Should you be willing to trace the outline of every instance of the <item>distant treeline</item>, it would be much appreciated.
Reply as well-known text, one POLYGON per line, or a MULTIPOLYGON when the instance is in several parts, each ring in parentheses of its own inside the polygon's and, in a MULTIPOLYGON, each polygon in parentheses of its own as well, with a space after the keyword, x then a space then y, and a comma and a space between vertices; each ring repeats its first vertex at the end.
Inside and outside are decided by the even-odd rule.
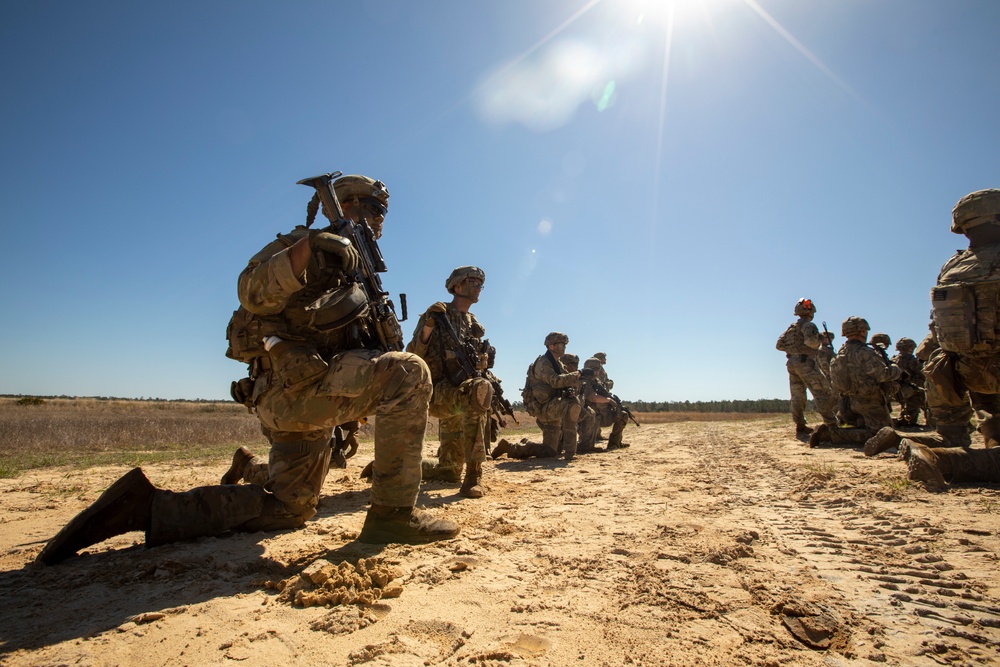
MULTIPOLYGON (((787 413, 790 409, 790 401, 786 399, 755 399, 749 400, 691 401, 622 401, 634 412, 684 412, 707 413, 787 413)), ((101 401, 187 402, 188 403, 216 403, 225 401, 205 399, 177 399, 106 397, 51 396, 12 394, 0 394, 2 398, 74 399, 85 398, 101 401)), ((523 403, 517 402, 512 404, 513 409, 524 411, 523 403)), ((811 399, 807 404, 807 410, 815 410, 811 399)))
MULTIPOLYGON (((751 400, 687 401, 658 401, 626 400, 622 402, 635 412, 689 412, 702 413, 787 413, 790 409, 790 401, 786 399, 755 399, 751 400)), ((512 405, 515 410, 523 410, 523 404, 519 402, 512 405)), ((811 399, 807 404, 807 410, 814 410, 811 399)))
POLYGON ((199 403, 218 403, 231 401, 233 399, 168 399, 149 397, 138 397, 88 396, 52 395, 0 394, 0 398, 11 398, 16 399, 29 398, 35 398, 47 400, 57 399, 74 400, 78 400, 83 399, 101 401, 130 401, 153 402, 199 403))

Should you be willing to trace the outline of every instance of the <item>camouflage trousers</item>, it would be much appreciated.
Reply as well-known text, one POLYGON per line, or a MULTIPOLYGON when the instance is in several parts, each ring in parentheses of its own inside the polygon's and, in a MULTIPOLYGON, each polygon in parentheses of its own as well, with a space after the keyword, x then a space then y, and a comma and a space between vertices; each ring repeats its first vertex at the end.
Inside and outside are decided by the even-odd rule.
POLYGON ((1000 358, 990 357, 961 357, 938 349, 933 352, 924 369, 927 404, 939 428, 958 427, 967 425, 974 415, 973 408, 986 411, 992 414, 1000 412, 1000 358))
POLYGON ((628 420, 627 415, 613 403, 593 404, 599 426, 604 427, 612 426, 612 430, 608 438, 607 445, 609 449, 621 446, 623 437, 623 432, 628 420))
POLYGON ((807 399, 807 390, 812 393, 815 405, 823 420, 829 426, 834 428, 837 424, 837 419, 834 413, 834 401, 829 381, 819 369, 814 358, 803 355, 790 355, 785 367, 789 374, 790 398, 790 412, 796 426, 806 426, 804 413, 807 399))
POLYGON ((597 437, 599 430, 597 423, 596 413, 593 408, 581 405, 580 416, 577 425, 577 434, 578 438, 577 447, 577 453, 594 452, 597 437))
MULTIPOLYGON (((533 416, 542 432, 544 448, 555 453, 561 450, 567 460, 575 456, 577 449, 577 426, 582 408, 577 397, 567 397, 559 395, 542 404, 533 416)), ((509 455, 515 458, 520 457, 509 455)))
POLYGON ((481 463, 486 460, 486 444, 488 436, 489 412, 493 397, 493 385, 485 378, 468 378, 456 387, 448 381, 439 382, 434 385, 429 414, 438 418, 440 443, 438 450, 438 468, 450 470, 457 474, 462 470, 466 462, 481 463))
POLYGON ((331 357, 327 372, 309 385, 289 390, 278 384, 269 372, 256 380, 262 384, 255 410, 271 443, 266 483, 201 487, 182 493, 158 490, 154 496, 152 527, 147 539, 157 543, 213 535, 232 529, 252 531, 299 527, 314 515, 330 461, 329 439, 336 425, 375 413, 375 457, 371 497, 372 503, 392 507, 413 507, 419 490, 421 452, 431 390, 429 369, 419 357, 410 353, 351 350, 331 357))
POLYGON ((864 427, 838 428, 831 428, 831 441, 835 444, 863 443, 877 433, 881 428, 892 425, 892 419, 881 392, 871 394, 849 395, 851 409, 863 420, 864 427))

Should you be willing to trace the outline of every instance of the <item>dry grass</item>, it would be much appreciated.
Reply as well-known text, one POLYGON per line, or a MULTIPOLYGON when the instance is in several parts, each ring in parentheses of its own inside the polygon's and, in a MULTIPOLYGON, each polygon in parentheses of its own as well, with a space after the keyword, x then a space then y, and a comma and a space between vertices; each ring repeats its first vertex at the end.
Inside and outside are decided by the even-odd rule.
MULTIPOLYGON (((132 465, 171 460, 226 460, 235 448, 244 445, 255 451, 266 450, 266 442, 260 432, 257 419, 237 403, 161 402, 84 399, 47 399, 41 404, 33 404, 12 398, 0 398, 0 477, 12 477, 27 469, 59 466, 132 465)), ((725 421, 775 417, 769 414, 703 413, 661 412, 635 414, 641 424, 652 424, 685 421, 725 421)), ((520 427, 510 422, 501 434, 509 440, 539 433, 534 419, 524 412, 516 412, 520 427)), ((360 434, 362 443, 372 441, 373 424, 366 424, 360 434)), ((428 418, 427 438, 437 439, 437 420, 428 418)))

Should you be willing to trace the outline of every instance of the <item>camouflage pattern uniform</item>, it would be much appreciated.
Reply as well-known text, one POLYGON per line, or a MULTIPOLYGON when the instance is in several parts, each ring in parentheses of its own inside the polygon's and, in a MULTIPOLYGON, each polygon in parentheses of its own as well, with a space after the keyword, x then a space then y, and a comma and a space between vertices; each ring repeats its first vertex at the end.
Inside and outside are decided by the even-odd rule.
MULTIPOLYGON (((41 561, 53 565, 86 546, 124 532, 144 529, 148 546, 218 534, 228 530, 253 531, 297 528, 314 515, 331 456, 330 439, 334 426, 376 413, 374 475, 370 508, 359 540, 380 543, 399 541, 415 543, 450 537, 459 532, 455 523, 434 519, 414 508, 420 480, 420 458, 431 390, 430 371, 417 355, 363 348, 361 339, 370 340, 363 316, 369 312, 368 301, 346 275, 359 263, 358 251, 332 227, 322 231, 308 229, 319 208, 319 193, 310 204, 307 224, 279 237, 255 255, 238 278, 238 294, 241 306, 230 321, 228 357, 250 361, 249 377, 233 384, 233 396, 254 410, 271 445, 265 484, 225 484, 175 492, 154 487, 138 467, 124 476, 61 530, 38 555, 41 561)), ((359 217, 369 210, 380 231, 389 196, 382 183, 363 176, 344 176, 332 184, 340 197, 354 196, 349 208, 359 217)))
MULTIPOLYGON (((623 448, 629 446, 623 442, 623 432, 629 417, 612 401, 601 401, 597 399, 601 396, 593 385, 587 382, 584 389, 585 404, 595 411, 598 427, 612 427, 612 431, 608 437, 606 448, 608 450, 623 448)), ((584 369, 594 371, 596 381, 601 382, 597 378, 597 374, 600 368, 600 362, 595 356, 585 361, 584 369)))
POLYGON ((595 370, 597 377, 606 390, 611 391, 614 385, 614 381, 610 379, 604 367, 607 360, 605 352, 597 352, 590 358, 594 358, 598 360, 601 367, 595 370))
POLYGON ((817 360, 820 344, 819 331, 812 319, 816 311, 815 307, 809 299, 800 299, 795 306, 795 314, 800 317, 779 337, 775 348, 786 353, 791 399, 790 403, 791 413, 797 433, 806 433, 810 430, 806 424, 804 412, 807 398, 806 389, 812 393, 816 407, 826 425, 836 427, 837 419, 833 411, 833 401, 829 381, 820 370, 817 360))
MULTIPOLYGON (((577 389, 578 397, 581 407, 580 416, 577 428, 578 439, 577 448, 577 453, 588 453, 596 451, 596 442, 599 429, 596 418, 596 414, 593 408, 587 406, 584 394, 585 382, 581 379, 580 384, 577 389)), ((564 354, 560 359, 567 371, 571 373, 579 370, 579 356, 574 354, 564 354)))
POLYGON ((836 427, 818 429, 810 439, 810 445, 814 446, 825 441, 831 441, 836 444, 845 443, 863 443, 884 427, 891 426, 892 421, 885 399, 883 384, 897 380, 902 375, 899 368, 886 363, 881 354, 857 336, 866 337, 869 330, 868 323, 861 317, 848 317, 842 325, 842 335, 849 338, 841 347, 831 366, 831 374, 835 388, 849 396, 851 408, 863 418, 865 427, 841 428, 836 427))
POLYGON ((917 426, 920 412, 925 408, 926 402, 924 392, 923 362, 913 354, 917 344, 911 339, 903 337, 899 339, 896 344, 897 353, 891 360, 893 364, 899 367, 904 374, 905 380, 901 378, 899 396, 902 400, 900 416, 900 426, 917 426))
POLYGON ((946 262, 939 274, 936 286, 932 291, 932 330, 940 347, 931 354, 923 368, 927 383, 927 401, 936 423, 936 429, 951 446, 968 446, 971 441, 968 430, 973 405, 992 414, 1000 414, 1000 270, 1000 190, 992 189, 973 192, 959 200, 952 212, 952 232, 967 235, 970 240, 970 248, 959 252, 946 262))
MULTIPOLYGON (((551 348, 529 365, 522 395, 527 412, 534 417, 542 432, 543 440, 541 444, 533 443, 511 444, 506 452, 511 458, 552 457, 556 456, 561 444, 565 460, 570 460, 575 456, 577 447, 577 426, 580 417, 581 405, 577 395, 580 379, 579 373, 569 373, 551 348)), ((569 340, 566 334, 552 331, 545 339, 546 347, 563 345, 563 351, 569 340)))
MULTIPOLYGON (((476 350, 482 351, 485 330, 472 313, 463 313, 452 304, 438 302, 419 318, 407 350, 416 354, 426 361, 430 370, 434 386, 429 413, 440 420, 440 445, 438 451, 438 462, 424 461, 424 470, 429 478, 438 478, 447 481, 458 481, 466 462, 481 463, 486 460, 486 444, 489 411, 493 396, 493 388, 489 380, 481 377, 467 377, 457 386, 448 379, 450 373, 455 373, 458 363, 453 339, 436 324, 427 343, 420 342, 420 335, 428 319, 433 318, 433 313, 442 311, 463 344, 468 343, 476 350)), ((484 353, 476 357, 477 370, 483 372, 487 370, 488 355, 484 353)))

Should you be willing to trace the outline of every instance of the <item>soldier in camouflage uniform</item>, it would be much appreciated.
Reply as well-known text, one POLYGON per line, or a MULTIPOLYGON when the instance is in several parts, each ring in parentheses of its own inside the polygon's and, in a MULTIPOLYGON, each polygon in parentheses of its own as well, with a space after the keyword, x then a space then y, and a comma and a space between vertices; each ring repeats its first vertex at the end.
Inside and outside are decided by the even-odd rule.
POLYGON ((812 321, 817 310, 811 300, 803 298, 796 303, 794 313, 799 319, 791 325, 779 338, 776 344, 776 349, 785 352, 787 357, 786 368, 789 374, 791 414, 796 427, 796 435, 804 435, 812 432, 806 423, 804 413, 807 389, 812 393, 816 407, 826 425, 835 428, 837 424, 831 393, 830 383, 820 370, 816 360, 820 346, 819 330, 812 321))
MULTIPOLYGON (((577 391, 581 409, 577 430, 578 437, 577 454, 597 451, 595 447, 597 435, 599 429, 594 409, 587 406, 584 394, 585 383, 582 379, 577 391)), ((568 373, 579 372, 579 355, 566 353, 562 356, 561 360, 568 373)))
POLYGON ((917 426, 921 411, 925 410, 924 378, 922 373, 923 362, 915 356, 916 343, 911 339, 904 337, 897 341, 896 346, 897 354, 890 360, 904 372, 899 394, 902 399, 900 417, 897 426, 917 426))
POLYGON ((809 445, 814 447, 824 442, 842 443, 863 443, 874 435, 882 428, 891 425, 891 417, 887 407, 882 384, 897 380, 902 373, 899 368, 887 363, 880 354, 866 343, 870 327, 865 319, 853 316, 846 318, 842 324, 842 334, 846 340, 831 363, 831 376, 834 389, 848 396, 853 410, 863 417, 865 426, 848 428, 831 427, 825 424, 817 428, 810 438, 809 445))
POLYGON ((568 335, 560 332, 550 332, 545 339, 546 353, 540 356, 529 366, 522 396, 527 413, 535 417, 544 439, 541 444, 531 442, 516 444, 501 440, 491 454, 494 459, 506 453, 512 458, 555 457, 562 446, 563 457, 568 461, 575 457, 577 446, 577 426, 582 408, 576 392, 582 378, 579 372, 568 372, 560 361, 569 341, 568 335))
POLYGON ((423 460, 423 478, 457 482, 464 466, 465 477, 459 492, 463 497, 478 498, 484 494, 481 484, 482 465, 486 458, 486 442, 493 388, 488 379, 470 375, 463 371, 458 359, 458 348, 468 354, 468 360, 480 374, 487 370, 489 354, 488 343, 484 342, 485 329, 469 310, 472 304, 477 303, 485 282, 485 273, 476 266, 463 266, 452 271, 445 283, 446 290, 454 296, 450 303, 436 302, 419 318, 407 350, 416 354, 427 362, 434 386, 429 413, 439 419, 440 444, 437 461, 423 460), (446 330, 449 326, 459 342, 446 330))
POLYGON ((607 441, 606 451, 630 447, 628 443, 623 442, 623 432, 629 418, 612 399, 599 393, 595 383, 607 390, 597 377, 600 367, 600 362, 595 356, 584 362, 584 373, 593 372, 594 382, 585 382, 584 393, 585 404, 595 411, 598 427, 613 427, 607 441))
POLYGON ((614 385, 614 381, 610 379, 604 367, 607 361, 606 353, 602 352, 597 352, 591 357, 599 361, 600 367, 597 371, 597 376, 606 390, 611 391, 614 385))
POLYGON ((939 346, 929 357, 924 367, 928 405, 935 420, 936 429, 949 446, 970 446, 969 427, 973 406, 990 414, 1000 414, 1000 189, 987 189, 971 193, 960 199, 953 209, 951 231, 967 236, 970 248, 959 252, 947 261, 940 271, 932 296, 932 330, 939 346))
MULTIPOLYGON (((359 540, 374 543, 422 543, 457 535, 458 525, 414 509, 420 480, 420 460, 431 385, 428 367, 417 355, 364 348, 360 342, 367 331, 368 300, 356 284, 347 280, 359 263, 358 250, 332 226, 324 230, 309 230, 319 206, 318 194, 310 204, 307 222, 269 244, 252 258, 237 281, 241 306, 229 324, 230 356, 250 361, 250 377, 234 384, 234 396, 254 410, 271 445, 268 480, 263 484, 206 486, 179 493, 154 487, 138 467, 126 474, 58 533, 39 554, 38 561, 54 565, 86 547, 115 535, 136 530, 145 531, 147 547, 231 531, 254 531, 298 528, 314 515, 330 459, 329 439, 336 425, 375 413, 375 470, 369 510, 359 540)), ((334 184, 346 218, 369 221, 377 236, 387 209, 388 193, 382 182, 357 175, 340 177, 334 184)))

